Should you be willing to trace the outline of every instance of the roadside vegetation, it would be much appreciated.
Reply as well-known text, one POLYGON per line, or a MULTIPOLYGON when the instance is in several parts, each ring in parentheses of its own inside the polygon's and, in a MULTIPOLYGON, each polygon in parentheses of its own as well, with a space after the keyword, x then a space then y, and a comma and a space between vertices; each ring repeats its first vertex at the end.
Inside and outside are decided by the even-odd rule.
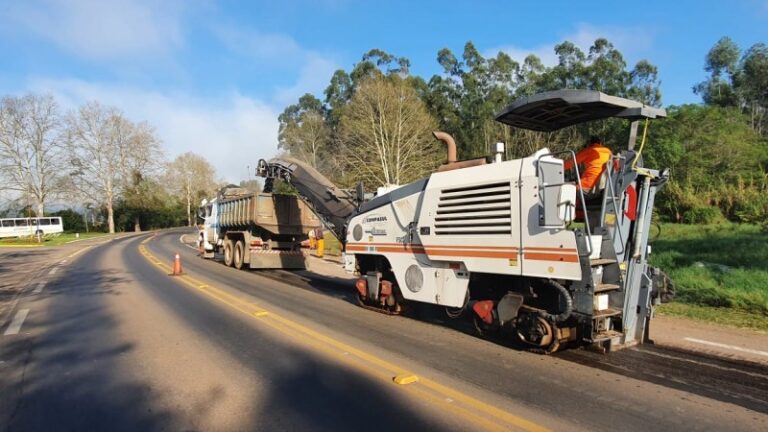
POLYGON ((87 233, 81 233, 77 236, 76 233, 65 233, 55 236, 47 236, 42 239, 42 242, 38 242, 36 237, 8 238, 4 239, 0 239, 0 246, 20 246, 24 247, 41 246, 57 246, 76 241, 90 239, 107 236, 109 233, 99 232, 91 232, 87 233))
POLYGON ((662 314, 682 316, 733 326, 768 330, 768 234, 757 225, 728 223, 710 225, 662 224, 659 237, 652 244, 651 264, 664 269, 675 283, 676 294, 673 302, 662 306, 660 310, 662 314))
POLYGON ((62 109, 53 96, 30 93, 22 96, 11 95, 0 98, 0 191, 9 199, 0 208, 0 217, 16 217, 49 216, 55 204, 68 207, 64 212, 75 213, 77 217, 65 220, 65 229, 75 231, 137 231, 195 223, 194 212, 202 197, 209 197, 220 184, 210 163, 199 155, 186 152, 170 162, 165 159, 160 139, 149 122, 130 119, 119 109, 92 101, 68 112, 62 109), (74 224, 87 225, 82 230, 74 224))

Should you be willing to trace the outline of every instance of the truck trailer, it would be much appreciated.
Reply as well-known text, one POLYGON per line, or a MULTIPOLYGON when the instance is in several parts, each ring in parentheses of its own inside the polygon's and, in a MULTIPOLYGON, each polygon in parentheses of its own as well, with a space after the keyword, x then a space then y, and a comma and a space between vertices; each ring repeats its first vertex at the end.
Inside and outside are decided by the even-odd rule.
POLYGON ((241 188, 225 188, 211 201, 203 200, 200 209, 200 216, 204 221, 198 237, 198 244, 203 258, 214 259, 217 253, 223 256, 223 264, 240 269, 308 269, 307 258, 301 247, 303 241, 307 240, 309 231, 323 227, 313 211, 299 198, 292 196, 249 192, 241 188))

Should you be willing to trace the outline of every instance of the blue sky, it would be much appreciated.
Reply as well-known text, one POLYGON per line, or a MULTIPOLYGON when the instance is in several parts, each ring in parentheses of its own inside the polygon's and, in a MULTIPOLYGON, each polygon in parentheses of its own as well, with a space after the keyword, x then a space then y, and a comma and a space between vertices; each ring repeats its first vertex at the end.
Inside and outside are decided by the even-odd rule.
POLYGON ((703 67, 705 53, 722 35, 731 36, 744 50, 756 42, 768 42, 768 0, 634 2, 631 11, 627 2, 422 1, 286 0, 277 1, 149 0, 0 0, 0 94, 19 94, 30 91, 53 93, 67 110, 93 98, 121 108, 134 120, 147 120, 157 128, 169 158, 187 150, 202 154, 214 162, 222 177, 234 182, 246 176, 246 167, 276 152, 278 113, 306 91, 320 96, 335 68, 350 69, 365 51, 376 47, 411 60, 413 73, 428 77, 440 71, 435 59, 437 51, 445 46, 460 54, 466 41, 472 40, 480 51, 491 56, 501 49, 520 59, 532 51, 551 63, 553 45, 567 39, 586 49, 596 37, 607 37, 624 53, 630 65, 643 58, 659 66, 664 104, 699 102, 690 87, 705 78, 703 67))

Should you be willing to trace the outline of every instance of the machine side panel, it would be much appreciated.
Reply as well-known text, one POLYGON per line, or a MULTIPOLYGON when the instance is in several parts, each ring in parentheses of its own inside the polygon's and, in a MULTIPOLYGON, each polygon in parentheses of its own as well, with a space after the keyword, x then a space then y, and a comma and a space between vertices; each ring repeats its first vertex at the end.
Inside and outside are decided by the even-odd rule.
POLYGON ((524 276, 573 280, 581 280, 582 274, 575 234, 566 228, 564 223, 561 228, 545 227, 540 224, 541 185, 537 173, 536 164, 537 158, 533 156, 522 160, 520 188, 521 206, 521 216, 523 223, 521 231, 522 257, 522 272, 524 276))
POLYGON ((417 230, 417 217, 423 204, 424 195, 415 190, 413 194, 372 207, 370 211, 356 216, 350 220, 346 246, 347 260, 367 256, 381 256, 389 262, 402 295, 407 300, 438 304, 455 307, 461 306, 465 299, 469 277, 466 268, 450 269, 448 262, 431 261, 418 241, 417 230))
POLYGON ((520 275, 519 190, 515 187, 520 171, 520 160, 513 160, 504 162, 432 174, 425 191, 416 231, 417 242, 422 245, 426 254, 433 262, 463 263, 467 271, 520 275))

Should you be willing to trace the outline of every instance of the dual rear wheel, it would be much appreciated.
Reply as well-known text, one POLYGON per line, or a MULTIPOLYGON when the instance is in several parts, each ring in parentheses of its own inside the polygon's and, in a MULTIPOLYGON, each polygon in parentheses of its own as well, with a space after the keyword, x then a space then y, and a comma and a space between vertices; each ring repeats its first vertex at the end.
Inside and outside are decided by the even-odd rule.
POLYGON ((224 245, 224 264, 227 266, 233 266, 238 269, 242 269, 244 266, 245 249, 243 240, 232 241, 234 240, 225 240, 224 245))

